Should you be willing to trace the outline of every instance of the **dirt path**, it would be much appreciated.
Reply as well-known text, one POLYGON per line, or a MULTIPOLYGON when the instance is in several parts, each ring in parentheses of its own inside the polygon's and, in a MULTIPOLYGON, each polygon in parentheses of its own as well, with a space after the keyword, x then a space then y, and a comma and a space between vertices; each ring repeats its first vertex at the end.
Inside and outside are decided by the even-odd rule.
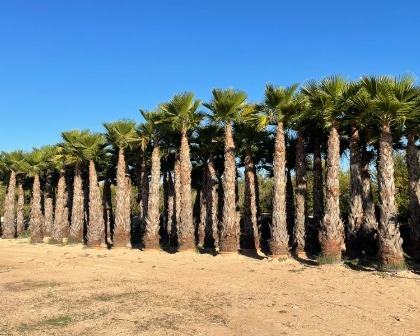
POLYGON ((394 276, 373 271, 356 271, 342 265, 321 267, 302 264, 294 260, 282 261, 265 259, 259 260, 243 256, 226 257, 194 254, 170 254, 163 252, 143 252, 136 250, 92 250, 77 246, 30 245, 27 240, 0 240, 0 335, 172 335, 420 335, 420 275, 406 271, 394 276))

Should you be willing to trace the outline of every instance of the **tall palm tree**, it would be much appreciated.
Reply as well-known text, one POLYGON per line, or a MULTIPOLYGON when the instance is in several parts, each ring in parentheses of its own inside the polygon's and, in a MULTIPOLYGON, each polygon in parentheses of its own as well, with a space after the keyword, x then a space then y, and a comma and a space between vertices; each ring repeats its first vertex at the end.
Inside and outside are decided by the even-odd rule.
POLYGON ((9 153, 5 153, 5 158, 4 163, 6 167, 10 174, 8 187, 6 196, 5 201, 5 205, 4 220, 2 234, 3 239, 11 239, 16 237, 15 212, 15 203, 16 181, 16 173, 19 171, 21 163, 23 159, 23 155, 22 151, 14 151, 9 153))
POLYGON ((341 252, 343 247, 344 229, 340 215, 339 198, 339 181, 338 177, 339 169, 340 150, 339 131, 340 121, 343 116, 343 111, 340 104, 346 82, 342 77, 338 76, 325 77, 320 83, 314 81, 310 81, 303 86, 302 91, 308 97, 313 109, 320 113, 329 129, 328 144, 326 180, 326 195, 325 212, 323 220, 320 227, 319 237, 321 248, 321 252, 325 262, 336 262, 341 260, 341 252))
POLYGON ((271 238, 269 244, 270 254, 277 256, 288 256, 289 252, 288 244, 289 236, 287 231, 286 210, 286 147, 284 130, 288 125, 291 116, 295 108, 294 103, 294 96, 299 84, 294 84, 288 87, 277 87, 269 83, 265 88, 264 107, 264 111, 267 117, 267 121, 276 126, 275 142, 275 146, 273 164, 273 181, 274 187, 273 210, 271 228, 271 238))
POLYGON ((402 245, 402 241, 398 227, 397 212, 395 198, 394 166, 393 157, 393 141, 391 130, 393 126, 410 119, 417 117, 410 107, 417 94, 417 89, 414 85, 414 78, 408 76, 404 76, 400 78, 394 78, 387 76, 365 76, 361 78, 361 82, 370 99, 369 104, 369 110, 373 118, 379 122, 380 132, 378 175, 380 216, 378 232, 379 248, 379 264, 382 269, 399 269, 405 266, 402 245))
POLYGON ((221 231, 219 243, 219 252, 234 252, 238 250, 239 244, 239 219, 236 212, 236 198, 235 191, 236 173, 235 150, 235 145, 232 132, 232 122, 238 119, 240 112, 246 105, 247 93, 239 91, 230 88, 226 90, 218 89, 212 89, 213 99, 208 103, 203 104, 205 107, 212 111, 214 120, 224 125, 225 131, 224 159, 225 165, 224 173, 223 198, 223 214, 221 226, 221 231))
POLYGON ((150 179, 147 210, 144 226, 145 226, 145 234, 143 239, 145 248, 150 249, 158 249, 160 245, 159 244, 159 195, 160 168, 161 165, 160 160, 160 149, 159 145, 160 137, 161 136, 158 123, 160 122, 161 116, 160 110, 154 111, 139 110, 145 120, 145 124, 142 124, 141 130, 151 139, 153 148, 151 162, 151 179, 150 179))
POLYGON ((191 186, 191 170, 190 149, 188 139, 188 132, 192 131, 201 121, 203 114, 197 111, 201 104, 201 100, 194 100, 194 95, 191 91, 182 94, 178 94, 173 97, 171 101, 158 105, 162 113, 162 117, 161 122, 169 124, 173 130, 180 133, 181 142, 180 149, 180 180, 181 184, 180 215, 180 221, 178 229, 178 242, 180 250, 195 249, 194 226, 192 209, 191 186))
POLYGON ((54 158, 57 154, 58 150, 58 146, 43 146, 42 149, 45 157, 44 162, 43 168, 45 172, 45 180, 44 203, 44 215, 43 230, 44 238, 49 239, 51 238, 54 221, 54 177, 55 167, 54 158))
POLYGON ((88 135, 89 131, 72 130, 70 131, 62 132, 62 137, 64 141, 63 147, 67 154, 67 162, 74 167, 73 192, 71 216, 71 222, 69 234, 69 241, 83 243, 84 237, 83 238, 84 218, 84 195, 83 188, 82 165, 84 159, 82 155, 82 149, 79 143, 81 137, 88 135))
POLYGON ((87 131, 82 134, 78 141, 78 146, 81 150, 81 153, 84 160, 88 161, 89 165, 89 191, 88 218, 86 239, 88 247, 100 248, 105 246, 105 238, 104 233, 105 229, 104 212, 102 205, 100 189, 99 187, 97 173, 95 162, 102 162, 104 155, 105 140, 104 137, 101 133, 95 133, 87 131))
POLYGON ((32 196, 30 214, 30 221, 29 219, 30 226, 31 236, 30 243, 42 243, 44 236, 44 220, 42 212, 40 178, 40 174, 44 168, 46 162, 46 158, 45 153, 43 149, 38 149, 34 148, 32 152, 28 153, 25 158, 28 164, 28 175, 33 178, 32 196))
POLYGON ((138 141, 135 122, 128 120, 121 120, 111 123, 103 123, 103 125, 107 131, 105 135, 108 143, 118 149, 117 181, 116 196, 115 224, 113 238, 113 247, 131 247, 131 240, 130 231, 131 227, 130 208, 130 201, 131 189, 129 188, 131 184, 130 180, 128 179, 127 168, 124 151, 133 143, 138 141))

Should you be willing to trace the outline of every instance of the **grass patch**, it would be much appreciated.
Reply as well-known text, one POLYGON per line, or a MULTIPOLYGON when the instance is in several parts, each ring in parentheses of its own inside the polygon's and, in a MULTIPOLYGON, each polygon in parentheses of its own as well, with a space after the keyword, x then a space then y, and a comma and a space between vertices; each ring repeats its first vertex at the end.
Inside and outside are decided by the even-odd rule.
POLYGON ((292 273, 296 273, 301 272, 305 270, 305 267, 301 267, 303 268, 295 269, 293 269, 287 270, 292 273))
POLYGON ((384 272, 380 272, 378 271, 376 272, 372 272, 372 274, 378 276, 382 278, 385 278, 389 276, 390 275, 384 272))
POLYGON ((42 321, 41 324, 53 326, 58 327, 63 327, 68 325, 72 322, 72 318, 70 316, 66 315, 61 315, 63 316, 59 316, 42 321))
POLYGON ((20 282, 14 282, 6 283, 4 286, 5 289, 9 291, 16 292, 24 291, 42 288, 47 288, 56 287, 60 285, 60 283, 53 281, 24 281, 20 282))
POLYGON ((342 260, 334 256, 319 255, 316 259, 319 265, 324 265, 341 264, 342 262, 342 260))
POLYGON ((21 239, 30 238, 32 234, 31 233, 29 230, 26 230, 24 231, 16 238, 21 239))

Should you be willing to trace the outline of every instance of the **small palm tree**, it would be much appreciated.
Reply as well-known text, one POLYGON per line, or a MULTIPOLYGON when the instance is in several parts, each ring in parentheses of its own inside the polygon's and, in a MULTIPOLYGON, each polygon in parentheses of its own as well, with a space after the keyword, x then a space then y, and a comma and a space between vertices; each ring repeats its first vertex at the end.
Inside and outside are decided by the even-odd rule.
POLYGON ((3 224, 2 237, 5 239, 11 239, 16 237, 15 208, 16 177, 16 174, 19 170, 22 161, 24 157, 22 151, 15 151, 8 153, 3 153, 4 157, 3 163, 10 174, 8 187, 5 202, 4 222, 3 224))
POLYGON ((152 249, 159 249, 159 243, 159 193, 160 169, 161 165, 160 160, 160 151, 159 142, 161 135, 159 131, 159 126, 158 124, 161 118, 161 111, 151 111, 139 110, 145 120, 145 122, 140 128, 149 139, 151 139, 153 147, 151 162, 151 176, 149 188, 147 211, 144 225, 145 229, 144 244, 145 248, 152 249))
POLYGON ((178 228, 178 242, 180 250, 195 249, 194 226, 192 209, 191 186, 191 170, 190 149, 188 139, 188 132, 191 132, 201 121, 203 114, 197 111, 201 104, 201 100, 194 100, 194 95, 191 91, 185 93, 176 95, 168 102, 158 106, 162 112, 162 117, 161 122, 170 125, 173 130, 180 133, 181 137, 180 154, 180 180, 181 184, 180 217, 180 222, 178 228))
POLYGON ((273 210, 271 228, 271 238, 269 244, 270 254, 275 255, 288 256, 289 252, 288 244, 289 238, 287 230, 286 213, 286 147, 284 131, 290 122, 290 118, 296 107, 294 103, 294 96, 299 84, 294 84, 288 87, 277 87, 268 83, 265 90, 264 109, 268 123, 276 125, 275 146, 273 164, 273 181, 274 187, 273 210))
POLYGON ((44 220, 42 212, 41 196, 40 175, 44 168, 46 162, 46 158, 45 153, 43 149, 38 149, 34 148, 33 151, 26 155, 25 159, 28 164, 28 175, 34 178, 32 192, 32 196, 30 214, 30 221, 29 219, 30 226, 31 236, 30 243, 42 243, 44 236, 44 220))
POLYGON ((130 208, 131 183, 127 171, 127 165, 125 159, 124 150, 128 148, 133 143, 138 141, 135 122, 127 120, 122 120, 111 123, 103 123, 103 126, 106 128, 107 132, 105 136, 108 143, 118 149, 117 181, 116 196, 115 224, 113 238, 113 247, 131 247, 130 231, 131 227, 130 208))
POLYGON ((236 198, 235 191, 236 173, 235 150, 235 145, 232 132, 232 122, 238 119, 240 112, 246 105, 247 93, 230 89, 225 90, 219 89, 213 89, 212 93, 213 97, 211 102, 202 104, 213 113, 212 117, 215 121, 224 125, 225 131, 224 159, 225 165, 224 173, 223 198, 223 213, 219 244, 219 252, 234 252, 238 250, 239 244, 239 219, 236 210, 236 198))

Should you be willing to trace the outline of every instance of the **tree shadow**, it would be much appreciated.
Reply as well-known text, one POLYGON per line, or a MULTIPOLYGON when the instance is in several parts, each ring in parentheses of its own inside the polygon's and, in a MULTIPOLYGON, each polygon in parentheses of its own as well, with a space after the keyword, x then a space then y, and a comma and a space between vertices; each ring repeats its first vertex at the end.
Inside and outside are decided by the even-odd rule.
POLYGON ((292 251, 291 256, 294 259, 300 263, 310 267, 319 266, 318 260, 317 262, 316 260, 316 255, 308 253, 306 253, 306 258, 302 257, 304 256, 299 256, 296 252, 292 251))
POLYGON ((241 249, 243 250, 239 250, 239 254, 253 259, 259 260, 263 260, 268 258, 267 256, 258 254, 257 250, 249 250, 241 249))

